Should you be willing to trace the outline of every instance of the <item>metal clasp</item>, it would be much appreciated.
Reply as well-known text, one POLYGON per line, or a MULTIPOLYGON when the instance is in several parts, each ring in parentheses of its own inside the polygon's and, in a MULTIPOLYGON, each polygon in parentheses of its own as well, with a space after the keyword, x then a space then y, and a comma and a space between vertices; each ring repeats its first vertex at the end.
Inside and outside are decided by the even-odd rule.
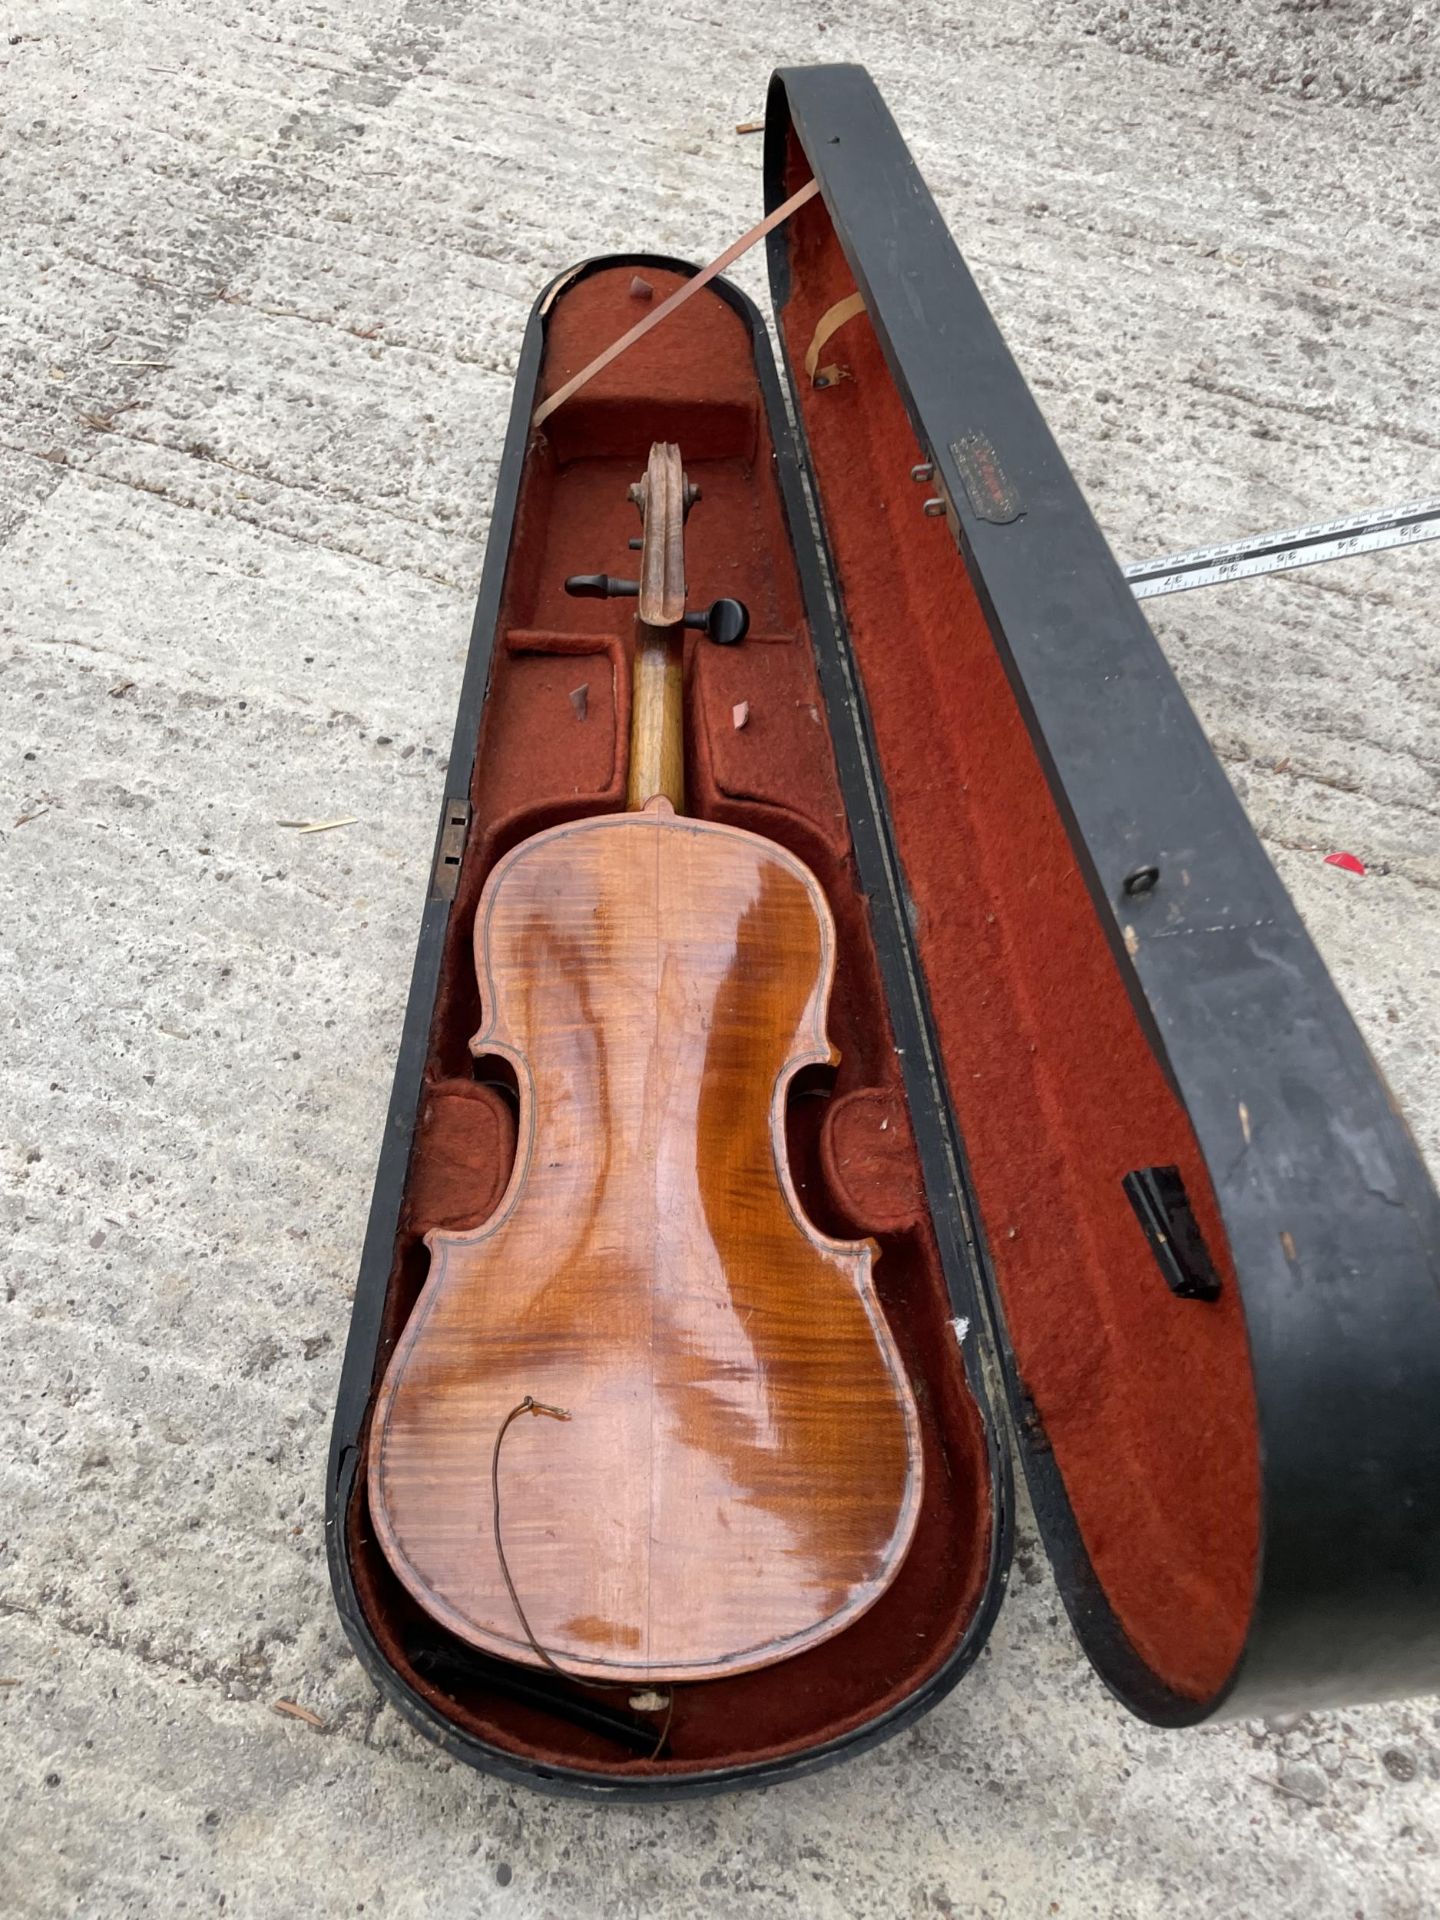
POLYGON ((431 899, 453 900, 456 896, 459 876, 471 815, 470 805, 465 799, 447 796, 442 817, 442 824, 432 877, 431 899))

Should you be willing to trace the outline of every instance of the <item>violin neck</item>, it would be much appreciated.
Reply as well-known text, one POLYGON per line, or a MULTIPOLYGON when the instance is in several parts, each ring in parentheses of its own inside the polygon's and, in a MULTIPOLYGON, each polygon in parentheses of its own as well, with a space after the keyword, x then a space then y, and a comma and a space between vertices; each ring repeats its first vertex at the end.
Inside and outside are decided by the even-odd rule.
POLYGON ((632 686, 631 727, 627 807, 637 811, 658 795, 669 801, 676 814, 684 812, 683 697, 683 627, 657 628, 637 619, 632 686))
POLYGON ((637 811, 657 797, 667 800, 677 814, 684 811, 683 718, 683 672, 685 591, 684 520, 694 494, 686 481, 678 446, 656 442, 651 448, 645 477, 631 493, 644 521, 636 626, 627 806, 637 811))

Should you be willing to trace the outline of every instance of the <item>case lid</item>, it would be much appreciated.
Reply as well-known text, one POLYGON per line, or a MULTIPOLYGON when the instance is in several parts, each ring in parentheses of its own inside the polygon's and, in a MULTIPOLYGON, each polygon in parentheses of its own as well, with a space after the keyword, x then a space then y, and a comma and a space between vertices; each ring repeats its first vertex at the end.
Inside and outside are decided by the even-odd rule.
POLYGON ((1360 1036, 1223 773, 871 79, 861 67, 782 69, 772 81, 766 136, 767 208, 816 175, 822 194, 770 236, 769 268, 786 365, 843 618, 832 636, 854 677, 910 910, 910 959, 924 1002, 928 1041, 904 1062, 916 1117, 933 1110, 949 1137, 930 1159, 932 1205, 961 1208, 1037 1513, 1075 1629, 1101 1675, 1134 1709, 1157 1722, 1431 1690, 1440 1672, 1440 1200, 1360 1036), (938 1191, 947 1164, 960 1193, 938 1191))

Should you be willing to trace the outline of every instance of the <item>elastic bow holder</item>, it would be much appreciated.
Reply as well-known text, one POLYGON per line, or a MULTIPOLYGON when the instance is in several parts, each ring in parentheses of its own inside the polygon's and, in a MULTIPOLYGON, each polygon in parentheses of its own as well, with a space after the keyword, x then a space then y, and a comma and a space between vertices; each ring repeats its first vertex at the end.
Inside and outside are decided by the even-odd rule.
POLYGON ((872 83, 861 68, 779 72, 766 119, 766 206, 821 184, 767 239, 771 288, 799 436, 792 435, 760 313, 717 279, 532 428, 534 410, 696 270, 644 254, 589 260, 540 297, 526 331, 335 1420, 328 1530, 336 1600, 357 1653, 397 1709, 454 1757, 517 1781, 612 1799, 769 1784, 861 1749, 911 1722, 959 1682, 984 1644, 1005 1590, 1018 1456, 1074 1632, 1105 1682, 1132 1712, 1160 1726, 1433 1691, 1440 1673, 1440 1202, 1362 1040, 1206 741, 872 83), (622 1695, 583 1695, 454 1643, 407 1599, 371 1536, 362 1492, 372 1394, 426 1275, 425 1231, 482 1221, 507 1183, 515 1132, 505 1089, 475 1081, 466 1043, 480 1023, 470 930, 485 875, 526 834, 623 805, 631 614, 625 602, 566 599, 562 582, 634 533, 622 494, 654 439, 678 440, 706 504, 693 516, 689 568, 699 593, 743 599, 751 632, 733 648, 690 636, 690 810, 759 832, 804 859, 830 897, 839 947, 830 1029, 843 1058, 828 1096, 795 1099, 787 1122, 800 1199, 820 1228, 878 1242, 877 1283, 922 1413, 926 1493, 915 1541, 893 1588, 838 1638, 778 1667, 678 1689, 662 1748, 622 1695))

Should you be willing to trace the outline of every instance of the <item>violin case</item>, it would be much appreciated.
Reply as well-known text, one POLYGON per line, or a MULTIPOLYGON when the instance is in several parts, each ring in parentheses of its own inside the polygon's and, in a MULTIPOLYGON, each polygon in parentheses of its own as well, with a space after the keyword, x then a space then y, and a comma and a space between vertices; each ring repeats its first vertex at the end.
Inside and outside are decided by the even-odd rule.
POLYGON ((794 427, 758 310, 721 280, 701 290, 531 433, 535 405, 620 335, 695 268, 645 254, 594 258, 558 278, 535 304, 524 340, 334 1424, 326 1522, 336 1602, 357 1654, 399 1712, 454 1757, 514 1781, 598 1797, 671 1796, 777 1782, 860 1750, 912 1723, 967 1674, 1001 1606, 1012 1549, 1012 1457, 1020 1460, 1073 1630, 1106 1684, 1134 1714, 1163 1727, 1431 1691, 1440 1685, 1440 1201, 1386 1086, 1232 791, 869 76, 855 66, 777 72, 766 121, 765 190, 772 209, 815 176, 821 192, 769 236, 769 275, 794 427), (626 497, 653 439, 675 440, 703 497, 686 537, 692 594, 743 599, 751 633, 734 648, 688 636, 688 810, 765 835, 806 862, 829 895, 839 941, 829 1028, 842 1056, 829 1094, 793 1100, 787 1138, 801 1201, 821 1230, 878 1242, 877 1287, 921 1410, 925 1495, 914 1542, 895 1582, 859 1620, 819 1648, 754 1672, 678 1688, 664 1750, 617 1698, 488 1658, 451 1639, 410 1601, 374 1541, 363 1492, 371 1400, 426 1275, 425 1231, 473 1228, 502 1194, 514 1149, 512 1109, 467 1052, 481 1021, 470 935, 484 877, 526 835, 624 806, 631 603, 566 598, 566 575, 620 566, 636 522, 626 497))

